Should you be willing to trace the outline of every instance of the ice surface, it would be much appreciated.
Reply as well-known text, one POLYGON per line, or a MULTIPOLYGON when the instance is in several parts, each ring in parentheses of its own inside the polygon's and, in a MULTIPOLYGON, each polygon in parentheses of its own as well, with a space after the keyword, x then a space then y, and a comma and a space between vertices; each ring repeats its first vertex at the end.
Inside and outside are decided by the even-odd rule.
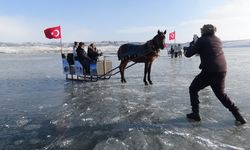
MULTIPOLYGON (((0 54, 0 104, 0 149, 68 149, 73 150, 82 149, 86 150, 93 149, 97 150, 108 149, 120 150, 135 149, 198 149, 217 150, 232 149, 237 150, 250 149, 250 135, 249 124, 242 126, 236 126, 233 117, 216 98, 209 87, 199 92, 202 122, 198 123, 188 121, 184 116, 190 112, 190 106, 188 88, 192 80, 199 71, 199 57, 187 58, 178 58, 172 59, 167 55, 167 51, 163 50, 160 57, 154 63, 152 69, 152 77, 153 85, 145 86, 143 82, 143 64, 137 64, 125 71, 126 84, 121 84, 119 74, 112 77, 108 80, 103 80, 96 82, 77 82, 67 81, 62 73, 60 53, 38 53, 0 54)), ((250 48, 224 48, 228 64, 228 72, 226 80, 226 91, 240 109, 245 119, 250 120, 249 100, 250 78, 250 48)), ((112 60, 114 68, 119 63, 116 55, 106 52, 108 59, 112 60)))

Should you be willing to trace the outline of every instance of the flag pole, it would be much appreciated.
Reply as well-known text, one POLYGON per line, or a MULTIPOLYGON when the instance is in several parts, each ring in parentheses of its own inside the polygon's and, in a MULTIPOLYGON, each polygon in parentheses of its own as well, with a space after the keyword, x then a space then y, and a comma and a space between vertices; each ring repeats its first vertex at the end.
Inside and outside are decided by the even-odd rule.
POLYGON ((60 33, 61 31, 60 35, 61 35, 60 39, 61 51, 61 56, 63 52, 62 51, 62 34, 61 25, 59 25, 60 27, 60 33))
POLYGON ((61 50, 61 55, 62 53, 62 38, 60 38, 60 42, 61 50))
POLYGON ((175 35, 174 44, 176 44, 176 31, 174 30, 175 35))

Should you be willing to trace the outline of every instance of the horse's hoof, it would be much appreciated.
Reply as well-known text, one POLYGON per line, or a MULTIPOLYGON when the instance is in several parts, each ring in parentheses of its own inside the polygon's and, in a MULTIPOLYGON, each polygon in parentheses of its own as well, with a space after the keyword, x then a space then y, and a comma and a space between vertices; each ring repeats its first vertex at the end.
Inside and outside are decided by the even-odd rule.
POLYGON ((147 86, 149 84, 146 82, 143 83, 147 86))
POLYGON ((121 80, 122 83, 126 83, 126 80, 122 79, 124 80, 121 80))
POLYGON ((148 82, 150 83, 148 84, 153 85, 153 82, 151 81, 148 82))

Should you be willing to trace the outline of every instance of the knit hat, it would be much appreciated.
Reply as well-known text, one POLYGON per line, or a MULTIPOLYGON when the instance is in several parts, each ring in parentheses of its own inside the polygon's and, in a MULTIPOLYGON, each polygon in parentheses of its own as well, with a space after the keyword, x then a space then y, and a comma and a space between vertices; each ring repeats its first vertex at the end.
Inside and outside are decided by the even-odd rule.
POLYGON ((202 36, 207 35, 211 35, 215 34, 216 30, 217 31, 216 27, 211 24, 207 24, 203 25, 203 27, 201 29, 201 34, 202 36))

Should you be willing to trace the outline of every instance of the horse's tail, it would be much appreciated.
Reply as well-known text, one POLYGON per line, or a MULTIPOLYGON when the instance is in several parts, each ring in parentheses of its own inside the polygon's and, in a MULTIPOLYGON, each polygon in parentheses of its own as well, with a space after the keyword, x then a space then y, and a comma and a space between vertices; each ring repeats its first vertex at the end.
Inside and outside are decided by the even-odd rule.
POLYGON ((121 53, 120 55, 121 51, 121 46, 120 46, 117 52, 118 60, 121 60, 121 53))
POLYGON ((118 60, 122 60, 124 56, 124 52, 126 51, 126 44, 124 44, 120 46, 117 52, 118 60))

